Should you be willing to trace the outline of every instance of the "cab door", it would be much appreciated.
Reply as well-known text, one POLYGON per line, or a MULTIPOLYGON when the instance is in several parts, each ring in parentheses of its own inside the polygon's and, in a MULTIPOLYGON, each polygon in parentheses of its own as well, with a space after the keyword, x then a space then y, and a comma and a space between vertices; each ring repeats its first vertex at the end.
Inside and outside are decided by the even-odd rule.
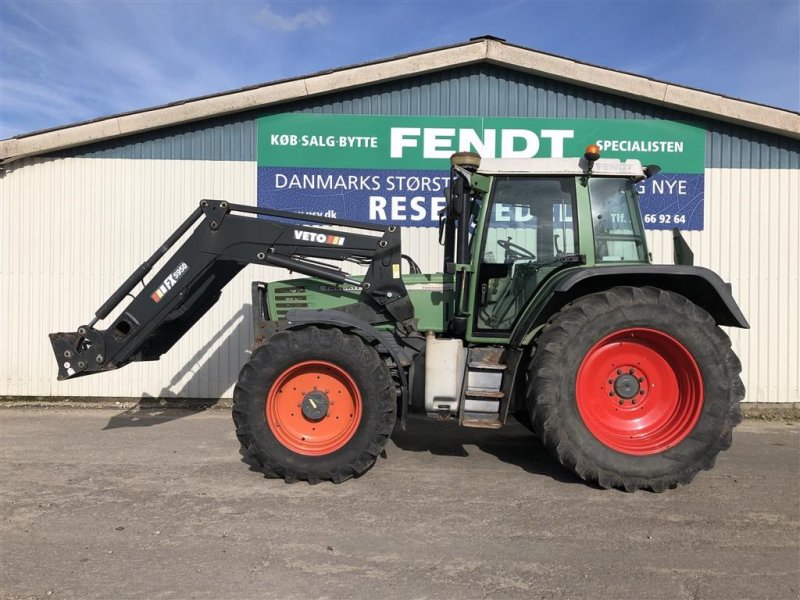
POLYGON ((485 227, 479 239, 480 246, 478 263, 475 268, 474 305, 471 321, 473 337, 507 339, 519 315, 540 284, 560 263, 558 258, 566 254, 575 254, 578 248, 577 229, 574 217, 576 213, 576 178, 570 177, 497 176, 493 184, 484 218, 485 227))

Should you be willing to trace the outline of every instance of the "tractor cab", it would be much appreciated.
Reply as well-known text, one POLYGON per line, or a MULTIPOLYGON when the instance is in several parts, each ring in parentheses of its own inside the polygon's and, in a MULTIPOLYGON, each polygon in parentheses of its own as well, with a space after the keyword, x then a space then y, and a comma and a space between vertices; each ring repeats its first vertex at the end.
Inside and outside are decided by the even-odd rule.
POLYGON ((634 185, 651 173, 636 160, 625 161, 600 159, 596 146, 590 146, 583 158, 527 159, 482 159, 475 153, 456 153, 451 159, 451 190, 441 224, 441 240, 445 248, 445 272, 455 276, 455 303, 452 333, 474 341, 492 339, 507 340, 523 313, 546 283, 562 271, 579 266, 614 265, 650 262, 634 185))

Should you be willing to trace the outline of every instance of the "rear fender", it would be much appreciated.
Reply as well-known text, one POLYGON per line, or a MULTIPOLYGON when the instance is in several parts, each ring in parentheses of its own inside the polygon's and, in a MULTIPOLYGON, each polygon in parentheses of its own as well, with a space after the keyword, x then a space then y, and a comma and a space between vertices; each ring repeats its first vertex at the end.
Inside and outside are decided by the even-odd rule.
POLYGON ((749 329, 749 324, 733 297, 730 284, 725 282, 714 272, 706 268, 681 265, 628 265, 620 266, 586 267, 565 272, 544 298, 539 299, 521 318, 512 334, 511 344, 522 345, 529 333, 541 326, 555 313, 568 303, 580 297, 617 286, 654 287, 680 294, 708 312, 719 325, 749 329))

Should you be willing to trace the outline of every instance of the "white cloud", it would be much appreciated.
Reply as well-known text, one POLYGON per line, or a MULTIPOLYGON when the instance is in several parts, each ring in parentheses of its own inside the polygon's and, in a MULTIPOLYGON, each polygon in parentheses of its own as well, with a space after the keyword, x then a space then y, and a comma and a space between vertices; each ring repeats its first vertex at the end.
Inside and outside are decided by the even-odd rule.
POLYGON ((285 16, 278 14, 267 4, 255 15, 255 20, 269 29, 286 32, 291 32, 306 29, 314 29, 328 25, 332 20, 330 14, 324 7, 312 8, 303 11, 291 16, 285 16))

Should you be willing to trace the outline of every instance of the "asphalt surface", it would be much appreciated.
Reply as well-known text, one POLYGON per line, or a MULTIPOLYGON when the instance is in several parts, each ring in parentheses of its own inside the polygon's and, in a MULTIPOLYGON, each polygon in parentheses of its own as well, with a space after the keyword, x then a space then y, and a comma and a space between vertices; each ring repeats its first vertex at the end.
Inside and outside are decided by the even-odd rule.
POLYGON ((516 424, 496 433, 414 421, 406 433, 397 432, 376 467, 362 477, 339 485, 288 484, 263 478, 242 462, 228 411, 124 411, 109 409, 1 408, 0 413, 0 598, 348 598, 363 599, 404 598, 540 598, 797 599, 800 593, 800 427, 780 422, 746 422, 735 431, 733 449, 721 455, 714 470, 699 475, 692 484, 662 493, 605 491, 586 485, 560 469, 527 430, 516 424))

